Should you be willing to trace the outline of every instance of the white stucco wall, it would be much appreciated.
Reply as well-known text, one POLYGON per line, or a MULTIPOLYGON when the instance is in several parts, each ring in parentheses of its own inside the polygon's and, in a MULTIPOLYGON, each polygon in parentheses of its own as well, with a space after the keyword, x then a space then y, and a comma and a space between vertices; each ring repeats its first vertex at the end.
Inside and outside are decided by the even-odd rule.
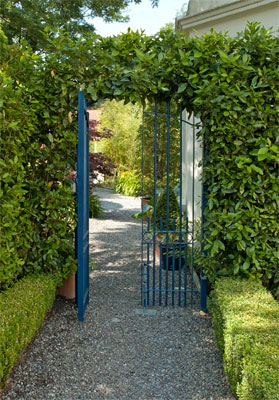
POLYGON ((235 36, 236 34, 244 29, 248 21, 252 22, 255 21, 259 22, 267 28, 273 27, 274 32, 279 29, 279 0, 239 0, 208 10, 196 14, 183 16, 176 19, 176 31, 185 32, 187 37, 200 36, 207 32, 212 28, 216 31, 228 32, 230 36, 235 36))
MULTIPOLYGON (((201 217, 201 209, 202 187, 201 177, 202 169, 199 165, 199 163, 202 158, 202 143, 196 139, 196 134, 200 129, 195 129, 189 124, 183 122, 182 129, 182 146, 183 150, 182 157, 182 199, 183 209, 190 222, 201 217), (193 199, 194 201, 194 208, 193 205, 193 199)), ((183 120, 195 125, 201 121, 192 115, 191 118, 185 110, 183 113, 183 120)))

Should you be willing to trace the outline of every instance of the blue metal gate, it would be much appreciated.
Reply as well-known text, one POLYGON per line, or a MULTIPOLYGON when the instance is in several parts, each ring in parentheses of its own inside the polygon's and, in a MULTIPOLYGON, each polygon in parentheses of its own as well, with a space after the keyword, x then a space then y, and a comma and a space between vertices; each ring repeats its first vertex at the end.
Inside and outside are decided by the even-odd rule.
POLYGON ((185 306, 199 301, 201 310, 206 311, 206 282, 203 276, 203 272, 198 261, 198 254, 203 250, 202 241, 202 232, 203 210, 205 206, 205 194, 200 179, 201 168, 199 164, 203 153, 202 142, 197 140, 197 132, 201 127, 199 122, 192 117, 188 117, 183 105, 179 106, 170 100, 161 101, 156 98, 153 103, 149 102, 143 113, 142 136, 142 215, 142 250, 141 273, 141 297, 143 306, 170 305, 185 306), (144 205, 144 198, 148 198, 147 205, 144 205))
POLYGON ((76 181, 77 187, 77 214, 78 218, 76 238, 76 249, 78 265, 76 284, 76 300, 78 307, 78 320, 83 321, 86 307, 89 301, 89 118, 86 107, 84 92, 80 90, 79 94, 78 113, 78 134, 77 169, 77 177, 76 181))

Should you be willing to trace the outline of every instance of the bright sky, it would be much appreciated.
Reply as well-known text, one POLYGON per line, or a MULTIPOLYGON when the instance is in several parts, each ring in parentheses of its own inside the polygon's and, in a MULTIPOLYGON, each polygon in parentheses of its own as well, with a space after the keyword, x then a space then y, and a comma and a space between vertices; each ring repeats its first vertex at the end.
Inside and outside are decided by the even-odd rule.
POLYGON ((159 7, 152 8, 150 0, 142 0, 142 3, 138 4, 131 4, 127 12, 122 14, 130 16, 130 22, 126 23, 106 23, 100 18, 94 18, 93 21, 97 33, 103 36, 110 36, 119 34, 127 31, 128 26, 134 31, 144 29, 147 35, 151 35, 156 33, 167 23, 172 22, 174 23, 176 15, 184 4, 189 2, 186 0, 159 0, 159 7))

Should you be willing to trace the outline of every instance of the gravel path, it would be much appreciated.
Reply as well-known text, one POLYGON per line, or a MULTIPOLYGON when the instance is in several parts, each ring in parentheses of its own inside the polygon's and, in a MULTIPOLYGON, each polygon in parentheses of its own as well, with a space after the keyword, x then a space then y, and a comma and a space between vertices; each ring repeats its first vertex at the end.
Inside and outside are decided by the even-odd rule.
POLYGON ((97 194, 101 197, 105 211, 103 219, 90 220, 91 244, 90 249, 97 267, 91 275, 91 297, 84 323, 78 323, 75 303, 57 298, 53 308, 36 338, 26 351, 19 365, 15 367, 6 390, 2 396, 2 400, 46 400, 50 399, 65 400, 94 400, 102 399, 133 400, 150 400, 154 399, 169 400, 234 400, 225 378, 220 357, 215 344, 209 315, 200 316, 198 308, 157 308, 155 315, 140 314, 140 271, 139 267, 141 227, 140 222, 133 220, 130 215, 139 208, 139 200, 113 194, 110 190, 99 189, 97 194))

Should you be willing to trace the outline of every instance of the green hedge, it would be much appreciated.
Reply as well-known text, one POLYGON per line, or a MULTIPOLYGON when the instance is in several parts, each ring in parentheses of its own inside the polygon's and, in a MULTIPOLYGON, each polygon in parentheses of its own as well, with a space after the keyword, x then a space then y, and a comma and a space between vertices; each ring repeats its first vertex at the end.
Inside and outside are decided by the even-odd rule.
POLYGON ((0 293, 0 388, 6 382, 13 367, 19 359, 24 348, 31 342, 41 325, 47 312, 51 307, 54 301, 56 293, 57 281, 53 276, 42 274, 42 275, 26 277, 16 283, 12 288, 0 293))
POLYGON ((0 224, 1 228, 0 241, 0 291, 8 288, 25 275, 41 272, 48 273, 61 273, 65 279, 76 269, 74 250, 72 243, 75 226, 75 195, 72 191, 72 182, 69 178, 69 168, 74 169, 76 158, 76 118, 74 113, 77 99, 70 100, 66 95, 61 96, 61 81, 55 83, 50 70, 44 68, 43 59, 23 44, 7 45, 4 37, 0 36, 1 55, 0 60, 0 151, 1 155, 0 166, 0 224))
POLYGON ((210 307, 213 325, 219 347, 223 353, 224 367, 233 391, 242 400, 274 400, 279 399, 279 306, 270 293, 259 283, 253 280, 241 280, 230 278, 218 279, 210 299, 210 307))
MULTIPOLYGON (((120 36, 102 38, 94 36, 74 40, 60 32, 49 44, 54 50, 42 56, 33 53, 23 44, 8 45, 1 34, 0 81, 0 151, 3 156, 0 218, 2 227, 2 254, 0 258, 0 290, 5 289, 24 275, 38 271, 48 272, 61 271, 66 278, 75 267, 74 251, 71 241, 75 227, 75 200, 68 177, 70 168, 75 169, 77 136, 77 95, 80 88, 84 89, 88 102, 106 98, 135 102, 152 100, 157 93, 161 100, 170 97, 202 120, 201 135, 207 151, 203 163, 203 178, 208 189, 208 205, 205 211, 205 248, 208 254, 203 263, 205 275, 213 282, 220 276, 236 276, 258 279, 278 297, 279 291, 278 245, 279 241, 279 146, 278 127, 279 71, 278 67, 279 47, 279 32, 273 33, 253 22, 235 38, 214 32, 189 39, 168 29, 152 36, 130 31, 120 36)), ((133 175, 117 177, 120 189, 141 193, 138 177, 133 175)))

